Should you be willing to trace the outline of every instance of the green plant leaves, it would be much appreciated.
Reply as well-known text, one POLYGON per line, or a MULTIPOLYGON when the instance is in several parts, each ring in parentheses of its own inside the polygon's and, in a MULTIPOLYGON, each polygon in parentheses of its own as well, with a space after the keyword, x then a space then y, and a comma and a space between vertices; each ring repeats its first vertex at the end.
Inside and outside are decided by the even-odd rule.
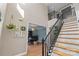
POLYGON ((6 24, 6 28, 12 30, 12 29, 16 29, 16 25, 12 24, 8 24, 7 26, 6 24))

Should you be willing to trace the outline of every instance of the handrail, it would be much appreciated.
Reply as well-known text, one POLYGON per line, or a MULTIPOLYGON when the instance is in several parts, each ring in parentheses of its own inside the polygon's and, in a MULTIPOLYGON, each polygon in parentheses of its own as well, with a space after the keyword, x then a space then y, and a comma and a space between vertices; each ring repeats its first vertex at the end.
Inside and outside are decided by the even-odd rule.
POLYGON ((45 38, 45 41, 49 35, 56 24, 59 20, 59 18, 52 27, 51 29, 45 38))
MULTIPOLYGON (((48 37, 57 23, 57 22, 61 19, 59 18, 63 16, 61 15, 52 27, 48 33, 45 38, 42 39, 42 56, 46 55, 46 43, 45 42, 48 37), (44 44, 45 44, 45 45, 44 46, 44 44)), ((48 52, 47 53, 48 55, 48 52)))
MULTIPOLYGON (((59 18, 52 27, 48 34, 47 35, 44 39, 45 39, 44 42, 46 40, 49 35, 56 24, 59 20, 59 18)), ((60 15, 60 17, 61 17, 61 16, 60 15)))

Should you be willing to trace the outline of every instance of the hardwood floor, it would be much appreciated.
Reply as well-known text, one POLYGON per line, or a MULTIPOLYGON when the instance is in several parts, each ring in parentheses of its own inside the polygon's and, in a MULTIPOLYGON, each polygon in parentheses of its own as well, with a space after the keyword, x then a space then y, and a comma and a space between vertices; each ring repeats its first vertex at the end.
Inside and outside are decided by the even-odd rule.
POLYGON ((40 44, 35 44, 33 45, 29 45, 28 50, 28 56, 42 56, 42 45, 40 44))

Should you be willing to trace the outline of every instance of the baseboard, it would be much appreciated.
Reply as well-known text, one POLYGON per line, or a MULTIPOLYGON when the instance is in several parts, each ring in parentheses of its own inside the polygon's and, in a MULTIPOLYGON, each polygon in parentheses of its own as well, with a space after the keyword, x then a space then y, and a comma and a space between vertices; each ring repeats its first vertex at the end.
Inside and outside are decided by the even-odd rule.
POLYGON ((26 56, 26 52, 22 52, 24 53, 20 53, 14 56, 26 56))

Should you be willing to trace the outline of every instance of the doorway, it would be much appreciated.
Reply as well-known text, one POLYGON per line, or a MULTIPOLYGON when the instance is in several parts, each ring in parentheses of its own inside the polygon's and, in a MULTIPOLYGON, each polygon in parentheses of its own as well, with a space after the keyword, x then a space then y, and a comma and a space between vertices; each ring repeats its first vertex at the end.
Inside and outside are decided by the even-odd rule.
POLYGON ((34 24, 29 23, 31 24, 29 24, 28 33, 28 56, 41 56, 42 54, 42 37, 43 39, 46 35, 46 28, 45 27, 34 24))

